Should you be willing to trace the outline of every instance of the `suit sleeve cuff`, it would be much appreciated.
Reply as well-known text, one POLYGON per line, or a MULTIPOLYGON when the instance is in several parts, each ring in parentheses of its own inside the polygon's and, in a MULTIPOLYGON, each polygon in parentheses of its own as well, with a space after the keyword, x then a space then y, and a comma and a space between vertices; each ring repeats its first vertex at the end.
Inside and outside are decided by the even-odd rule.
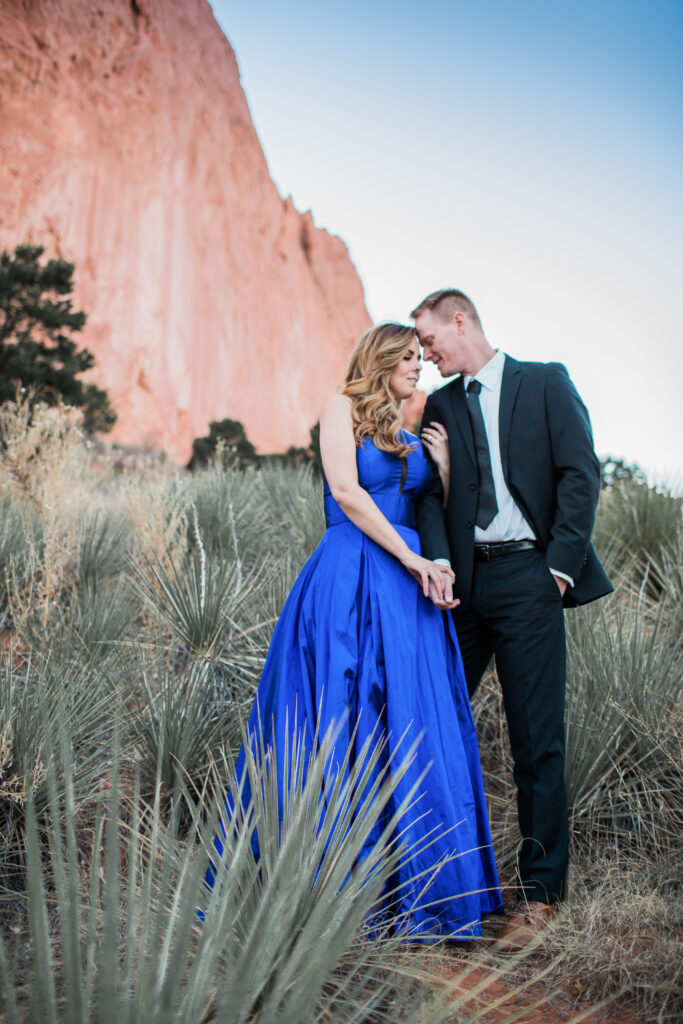
POLYGON ((574 579, 568 575, 558 570, 549 567, 550 573, 555 576, 563 579, 567 582, 570 587, 574 587, 574 579))

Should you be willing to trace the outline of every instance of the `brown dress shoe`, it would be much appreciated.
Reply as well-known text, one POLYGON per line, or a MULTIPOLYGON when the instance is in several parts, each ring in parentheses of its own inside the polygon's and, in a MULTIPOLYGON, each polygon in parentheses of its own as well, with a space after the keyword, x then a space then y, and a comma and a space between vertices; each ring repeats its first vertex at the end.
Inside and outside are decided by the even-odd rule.
POLYGON ((506 955, 515 954, 521 952, 537 939, 539 934, 550 922, 559 909, 558 904, 546 904, 542 902, 532 902, 527 904, 520 904, 498 933, 493 944, 494 951, 506 955))

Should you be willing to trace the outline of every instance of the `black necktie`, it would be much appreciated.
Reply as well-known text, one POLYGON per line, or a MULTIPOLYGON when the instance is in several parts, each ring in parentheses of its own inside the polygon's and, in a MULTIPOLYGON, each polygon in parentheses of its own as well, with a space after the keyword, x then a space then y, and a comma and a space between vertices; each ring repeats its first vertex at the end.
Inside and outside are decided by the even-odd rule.
POLYGON ((472 426, 476 457, 479 487, 477 510, 475 521, 477 526, 483 529, 488 527, 498 511, 489 448, 479 396, 481 389, 481 383, 474 378, 469 381, 467 389, 467 406, 470 416, 472 426))

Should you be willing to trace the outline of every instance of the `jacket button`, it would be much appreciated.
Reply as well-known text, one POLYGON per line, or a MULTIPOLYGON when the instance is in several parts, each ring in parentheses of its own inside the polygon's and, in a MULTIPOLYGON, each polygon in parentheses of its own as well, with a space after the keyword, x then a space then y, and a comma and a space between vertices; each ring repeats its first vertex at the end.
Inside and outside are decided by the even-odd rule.
POLYGON ((473 528, 475 524, 474 525, 474 521, 470 520, 466 524, 468 528, 473 528))
POLYGON ((475 483, 470 483, 469 488, 471 491, 475 491, 477 488, 477 484, 475 483))

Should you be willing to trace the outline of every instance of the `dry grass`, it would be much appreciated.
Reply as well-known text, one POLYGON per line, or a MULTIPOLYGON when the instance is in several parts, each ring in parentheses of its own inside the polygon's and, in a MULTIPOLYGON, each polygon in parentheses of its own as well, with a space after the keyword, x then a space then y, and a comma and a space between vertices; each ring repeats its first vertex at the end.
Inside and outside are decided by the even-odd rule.
POLYGON ((647 1021, 679 1021, 683 1013, 683 962, 681 946, 683 935, 683 906, 681 902, 681 860, 639 863, 635 856, 627 868, 622 861, 604 857, 596 862, 578 861, 574 866, 571 898, 555 929, 547 937, 542 946, 542 956, 559 964, 555 975, 570 994, 583 1004, 595 1002, 607 996, 629 997, 647 1021))

